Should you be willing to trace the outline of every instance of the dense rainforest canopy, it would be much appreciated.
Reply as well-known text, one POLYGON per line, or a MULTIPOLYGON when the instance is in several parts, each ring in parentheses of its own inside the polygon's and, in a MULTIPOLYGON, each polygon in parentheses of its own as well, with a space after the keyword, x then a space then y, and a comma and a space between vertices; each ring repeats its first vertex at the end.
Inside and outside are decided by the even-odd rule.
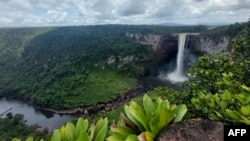
POLYGON ((0 58, 0 97, 18 97, 24 99, 30 100, 40 107, 54 108, 59 109, 72 107, 93 105, 97 103, 106 101, 121 94, 132 87, 136 84, 137 72, 143 67, 152 63, 149 58, 156 58, 160 55, 155 55, 150 46, 135 43, 132 39, 125 36, 125 33, 153 34, 154 33, 167 35, 172 33, 181 32, 198 32, 206 30, 205 26, 168 27, 162 26, 152 26, 146 25, 142 26, 120 25, 99 25, 95 26, 83 26, 61 27, 25 28, 16 28, 6 29, 4 28, 0 30, 0 47, 1 51, 0 58), (132 58, 132 63, 126 63, 126 59, 132 58), (114 61, 111 65, 108 60, 114 61), (97 92, 96 88, 100 89, 97 92))
MULTIPOLYGON (((0 61, 1 65, 0 78, 1 83, 0 90, 1 97, 23 97, 33 101, 36 105, 55 108, 68 108, 71 106, 84 106, 94 104, 101 101, 92 101, 89 103, 84 102, 84 99, 92 99, 97 97, 88 97, 89 93, 101 94, 97 92, 102 90, 101 99, 116 96, 131 88, 135 84, 138 77, 137 71, 142 67, 156 63, 152 60, 144 59, 149 57, 156 58, 156 55, 148 45, 137 44, 125 36, 126 32, 147 34, 149 33, 170 34, 176 32, 200 32, 205 35, 219 36, 215 33, 224 33, 221 35, 230 35, 232 38, 227 51, 219 54, 201 56, 198 61, 191 68, 188 73, 189 79, 184 85, 186 90, 180 92, 166 87, 159 87, 147 93, 153 98, 153 102, 149 97, 145 96, 139 100, 139 106, 134 101, 124 106, 125 113, 123 123, 119 122, 108 131, 108 118, 100 119, 90 127, 87 120, 79 119, 75 125, 69 122, 59 130, 55 130, 51 139, 54 140, 61 138, 67 140, 79 138, 100 138, 117 139, 118 135, 127 133, 125 138, 136 139, 138 134, 143 133, 148 140, 153 139, 163 125, 167 125, 171 122, 176 122, 181 120, 185 114, 187 104, 188 112, 184 118, 187 119, 199 117, 225 122, 229 124, 250 124, 250 83, 248 78, 250 67, 249 53, 250 29, 250 22, 231 25, 208 30, 202 26, 176 28, 151 26, 127 26, 117 25, 73 27, 34 28, 18 29, 1 29, 0 34, 1 38, 6 38, 1 43, 0 48, 2 52, 0 61), (133 55, 139 57, 133 62, 119 67, 119 58, 133 55), (7 40, 10 41, 8 37, 11 32, 17 36, 17 42, 12 41, 13 46, 7 48, 7 40), (162 124, 147 125, 147 120, 151 120, 155 121, 159 117, 168 117, 166 118, 159 118, 162 124), (132 128, 124 127, 127 120, 130 125, 134 124, 139 128, 132 128), (172 103, 176 103, 181 105, 171 107, 168 101, 164 101, 160 98, 167 99, 172 103), (114 64, 108 64, 109 57, 113 55, 115 59, 114 64), (98 86, 98 91, 89 91, 98 86), (156 114, 153 116, 146 116, 151 112, 156 114), (80 131, 80 125, 87 128, 80 131), (137 112, 141 113, 133 117, 132 115, 137 112), (113 87, 107 84, 117 84, 113 87), (232 33, 229 29, 235 29, 232 33), (30 34, 22 30, 28 30, 30 34), (165 109, 160 112, 159 109, 165 109), (142 118, 143 114, 147 115, 142 118), (119 132, 122 130, 126 132, 119 132)), ((9 116, 8 124, 12 121, 19 122, 18 116, 9 116)), ((40 137, 40 134, 34 136, 40 137)))

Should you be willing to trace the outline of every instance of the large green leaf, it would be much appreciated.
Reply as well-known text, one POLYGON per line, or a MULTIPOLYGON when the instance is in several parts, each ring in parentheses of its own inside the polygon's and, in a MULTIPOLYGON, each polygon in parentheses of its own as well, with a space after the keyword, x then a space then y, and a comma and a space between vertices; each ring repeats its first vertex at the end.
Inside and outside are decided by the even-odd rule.
POLYGON ((88 125, 88 120, 86 119, 84 120, 83 118, 79 118, 76 125, 76 136, 78 137, 82 131, 87 131, 88 125))
POLYGON ((134 109, 133 107, 129 107, 129 111, 134 118, 138 120, 137 121, 141 124, 143 128, 140 130, 143 131, 150 130, 149 123, 149 122, 146 117, 146 115, 142 112, 144 111, 134 109))
POLYGON ((145 134, 147 141, 154 141, 154 139, 156 135, 150 132, 146 131, 145 134))
POLYGON ((174 118, 174 113, 171 111, 165 108, 164 109, 164 105, 162 109, 163 110, 159 111, 161 112, 156 114, 160 114, 160 119, 159 124, 161 128, 168 125, 174 118))
POLYGON ((107 127, 108 123, 108 119, 106 118, 104 119, 102 118, 97 121, 94 133, 94 137, 96 137, 100 131, 100 129, 101 131, 103 127, 107 127))
POLYGON ((163 101, 159 96, 156 101, 156 111, 158 107, 162 104, 163 101))
POLYGON ((10 141, 20 141, 22 140, 18 138, 14 138, 10 141))
POLYGON ((119 126, 121 127, 117 126, 119 127, 111 127, 111 131, 115 133, 123 134, 128 135, 132 134, 136 134, 135 131, 130 128, 126 127, 119 126))
POLYGON ((118 121, 117 127, 118 126, 125 126, 131 129, 135 132, 138 133, 136 132, 140 132, 137 125, 134 123, 129 119, 122 113, 120 115, 121 119, 123 122, 123 124, 122 124, 118 121))
POLYGON ((104 141, 106 137, 108 128, 106 124, 103 124, 103 127, 98 131, 94 140, 95 141, 104 141))
POLYGON ((142 132, 144 129, 144 128, 142 124, 138 121, 139 120, 135 118, 135 117, 131 112, 129 106, 125 105, 124 108, 125 113, 129 120, 131 120, 142 132))
POLYGON ((62 125, 60 129, 61 139, 64 140, 65 140, 66 135, 65 134, 65 130, 66 128, 64 124, 63 127, 62 125))
POLYGON ((132 101, 129 103, 129 107, 131 107, 135 110, 138 111, 143 112, 145 111, 141 108, 142 107, 135 102, 136 101, 132 101))
POLYGON ((162 128, 158 122, 156 123, 154 123, 150 122, 150 131, 155 135, 158 133, 161 128, 162 128))
POLYGON ((114 134, 110 135, 110 136, 106 138, 106 141, 125 141, 125 139, 126 139, 128 135, 122 134, 114 134))
POLYGON ((161 113, 163 110, 162 111, 163 107, 163 103, 161 99, 159 98, 158 97, 157 104, 157 105, 155 113, 150 122, 150 129, 152 130, 149 130, 155 134, 157 134, 161 128, 161 124, 160 121, 161 117, 161 113))
POLYGON ((174 113, 176 115, 174 120, 173 123, 175 123, 181 121, 185 115, 187 111, 187 109, 186 105, 182 104, 180 105, 179 105, 175 108, 174 113))
POLYGON ((95 128, 96 128, 95 124, 92 123, 90 126, 89 131, 89 140, 92 141, 94 139, 95 133, 95 128))
POLYGON ((76 140, 76 130, 74 124, 70 122, 67 122, 65 130, 65 137, 67 141, 71 141, 76 140))
POLYGON ((77 139, 77 141, 89 141, 89 138, 87 132, 82 130, 79 135, 77 139))
POLYGON ((35 139, 33 137, 29 137, 25 140, 28 141, 33 141, 35 139))
POLYGON ((153 123, 158 123, 160 120, 160 114, 162 110, 163 106, 163 102, 161 98, 157 98, 157 101, 155 113, 151 120, 151 123, 155 124, 153 123))
POLYGON ((164 107, 166 107, 166 109, 172 109, 173 107, 173 105, 172 107, 170 103, 167 99, 162 101, 164 107))
POLYGON ((138 141, 138 137, 135 135, 130 135, 124 140, 127 141, 138 141))
POLYGON ((59 129, 55 129, 53 132, 53 134, 51 140, 52 141, 61 141, 61 134, 59 129))
POLYGON ((241 118, 239 114, 235 111, 228 109, 226 109, 225 114, 232 119, 238 121, 240 121, 241 118))
POLYGON ((146 94, 145 94, 143 98, 143 105, 146 115, 147 119, 149 120, 153 115, 154 113, 155 115, 155 106, 151 98, 146 94))

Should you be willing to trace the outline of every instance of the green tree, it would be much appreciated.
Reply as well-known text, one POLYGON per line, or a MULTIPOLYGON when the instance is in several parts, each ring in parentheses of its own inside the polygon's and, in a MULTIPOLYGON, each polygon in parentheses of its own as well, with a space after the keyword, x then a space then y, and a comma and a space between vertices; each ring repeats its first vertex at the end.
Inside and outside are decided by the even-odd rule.
POLYGON ((230 122, 250 124, 250 118, 249 111, 250 113, 249 89, 250 83, 249 79, 250 71, 250 45, 249 47, 250 39, 250 28, 246 27, 237 37, 232 40, 231 45, 231 51, 225 54, 221 54, 214 56, 203 56, 199 58, 198 63, 191 68, 189 73, 190 79, 186 84, 188 87, 188 91, 191 96, 194 96, 192 103, 195 108, 197 113, 205 113, 201 116, 207 116, 211 119, 216 120, 225 120, 230 122))

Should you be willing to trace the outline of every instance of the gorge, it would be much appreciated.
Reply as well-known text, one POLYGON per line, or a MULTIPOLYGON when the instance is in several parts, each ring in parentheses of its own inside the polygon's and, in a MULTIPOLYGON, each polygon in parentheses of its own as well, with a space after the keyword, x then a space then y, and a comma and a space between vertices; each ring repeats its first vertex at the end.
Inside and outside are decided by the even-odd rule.
MULTIPOLYGON (((164 33, 153 32, 146 27, 141 31, 133 27, 121 26, 109 26, 71 27, 63 27, 52 29, 24 29, 14 29, 1 31, 1 47, 2 53, 0 57, 0 74, 0 96, 18 99, 22 99, 39 107, 62 114, 72 114, 70 113, 63 113, 64 109, 95 107, 87 111, 94 114, 101 111, 110 110, 117 107, 117 103, 122 104, 134 97, 144 93, 158 86, 158 82, 154 82, 149 80, 142 83, 138 82, 142 78, 150 76, 157 77, 162 67, 164 72, 169 72, 168 68, 163 68, 176 58, 180 58, 184 55, 178 55, 178 39, 178 32, 164 33), (128 91, 135 89, 130 95, 128 91), (6 42, 10 40, 14 42, 8 43, 6 42), (114 104, 109 107, 110 103, 114 104)), ((206 52, 212 54, 217 51, 225 49, 229 41, 229 37, 225 36, 218 37, 208 36, 197 36, 189 35, 189 40, 186 41, 186 49, 195 54, 206 52)), ((55 114, 55 118, 46 117, 41 120, 59 121, 63 122, 75 117, 71 116, 55 114)), ((183 69, 186 69, 187 62, 192 62, 191 58, 187 59, 183 59, 186 61, 183 65, 181 59, 177 59, 178 75, 182 74, 183 69)), ((185 46, 185 36, 181 36, 179 49, 185 46)), ((40 120, 39 116, 44 117, 39 111, 35 111, 34 119, 40 120)), ((0 107, 3 107, 6 102, 0 100, 0 107)), ((8 101, 7 108, 11 107, 13 101, 8 101)), ((186 27, 187 32, 194 27, 186 27)), ((24 109, 23 114, 31 114, 24 109)), ((82 115, 86 111, 80 111, 82 115)), ((30 109, 27 111, 34 111, 30 109)), ((57 126, 52 128, 58 128, 57 126)))
POLYGON ((154 51, 163 56, 163 60, 159 61, 157 65, 151 67, 151 69, 146 70, 145 75, 152 75, 166 82, 167 81, 172 80, 172 83, 178 83, 178 77, 180 82, 188 79, 184 75, 187 71, 189 66, 197 61, 198 57, 205 54, 212 55, 222 52, 226 51, 229 44, 230 37, 226 35, 217 36, 205 35, 201 35, 198 33, 186 33, 188 37, 184 44, 184 35, 180 37, 178 33, 174 34, 167 35, 153 34, 148 34, 144 35, 139 33, 135 34, 130 33, 126 33, 126 36, 130 37, 136 42, 146 45, 150 45, 154 51), (184 48, 179 49, 183 46, 184 48), (178 74, 177 76, 176 71, 178 74))

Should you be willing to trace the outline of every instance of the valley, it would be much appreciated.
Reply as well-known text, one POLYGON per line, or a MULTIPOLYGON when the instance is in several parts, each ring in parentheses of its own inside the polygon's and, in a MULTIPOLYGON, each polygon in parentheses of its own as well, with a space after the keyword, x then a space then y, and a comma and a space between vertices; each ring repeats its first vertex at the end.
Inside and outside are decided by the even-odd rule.
MULTIPOLYGON (((157 50, 155 50, 149 45, 134 42, 134 40, 125 36, 129 32, 144 34, 151 34, 157 32, 162 28, 160 34, 168 35, 174 32, 192 31, 195 32, 204 30, 205 28, 201 26, 187 27, 180 28, 149 26, 142 27, 138 26, 106 25, 108 26, 67 27, 32 29, 33 28, 4 30, 0 33, 3 38, 1 48, 2 52, 1 59, 1 84, 0 97, 19 98, 28 101, 39 107, 46 108, 60 109, 89 106, 104 102, 123 94, 123 93, 136 85, 138 78, 144 76, 152 66, 158 66, 160 62, 165 62, 165 58, 175 54, 173 53, 168 53, 172 55, 167 55, 160 51, 162 47, 157 50), (13 40, 13 44, 7 44, 8 40, 13 40), (11 38, 13 33, 16 39, 11 38)), ((171 48, 176 48, 177 41, 171 48)))
MULTIPOLYGON (((189 106, 191 102, 192 94, 199 89, 208 89, 214 92, 221 87, 212 85, 216 82, 208 78, 196 80, 189 72, 196 71, 194 74, 201 78, 213 74, 211 67, 204 71, 203 68, 209 67, 209 61, 204 61, 199 67, 196 63, 201 61, 202 57, 207 55, 216 57, 217 53, 224 54, 231 51, 231 39, 236 37, 242 27, 248 26, 245 22, 238 30, 238 25, 235 25, 235 33, 231 33, 229 28, 224 27, 220 27, 213 29, 209 29, 205 26, 181 26, 175 27, 148 25, 104 25, 82 26, 54 27, 28 28, 0 28, 0 96, 3 100, 0 101, 0 106, 6 102, 21 100, 23 105, 27 104, 32 108, 38 111, 37 118, 50 115, 43 120, 56 120, 58 124, 62 124, 70 120, 74 120, 78 117, 92 118, 95 119, 104 115, 110 116, 111 120, 118 117, 122 107, 130 101, 135 100, 141 102, 142 96, 147 93, 153 98, 158 96, 178 104, 184 103, 189 106), (173 83, 166 77, 177 67, 178 72, 185 80, 173 83), (183 48, 181 61, 178 51, 182 48, 177 46, 181 43, 183 48), (191 33, 180 40, 180 33, 191 33), (194 66, 202 68, 199 70, 195 70, 194 66), (204 86, 199 84, 199 81, 203 81, 204 86), (224 34, 217 34, 218 31, 224 34), (113 112, 116 114, 108 114, 113 112)), ((186 117, 196 117, 198 114, 192 109, 190 114, 186 117)), ((52 131, 59 126, 48 127, 45 125, 39 125, 52 131)), ((222 69, 229 67, 229 65, 222 67, 222 69)), ((7 109, 12 104, 7 104, 7 109)), ((20 103, 18 101, 12 105, 20 103)))

